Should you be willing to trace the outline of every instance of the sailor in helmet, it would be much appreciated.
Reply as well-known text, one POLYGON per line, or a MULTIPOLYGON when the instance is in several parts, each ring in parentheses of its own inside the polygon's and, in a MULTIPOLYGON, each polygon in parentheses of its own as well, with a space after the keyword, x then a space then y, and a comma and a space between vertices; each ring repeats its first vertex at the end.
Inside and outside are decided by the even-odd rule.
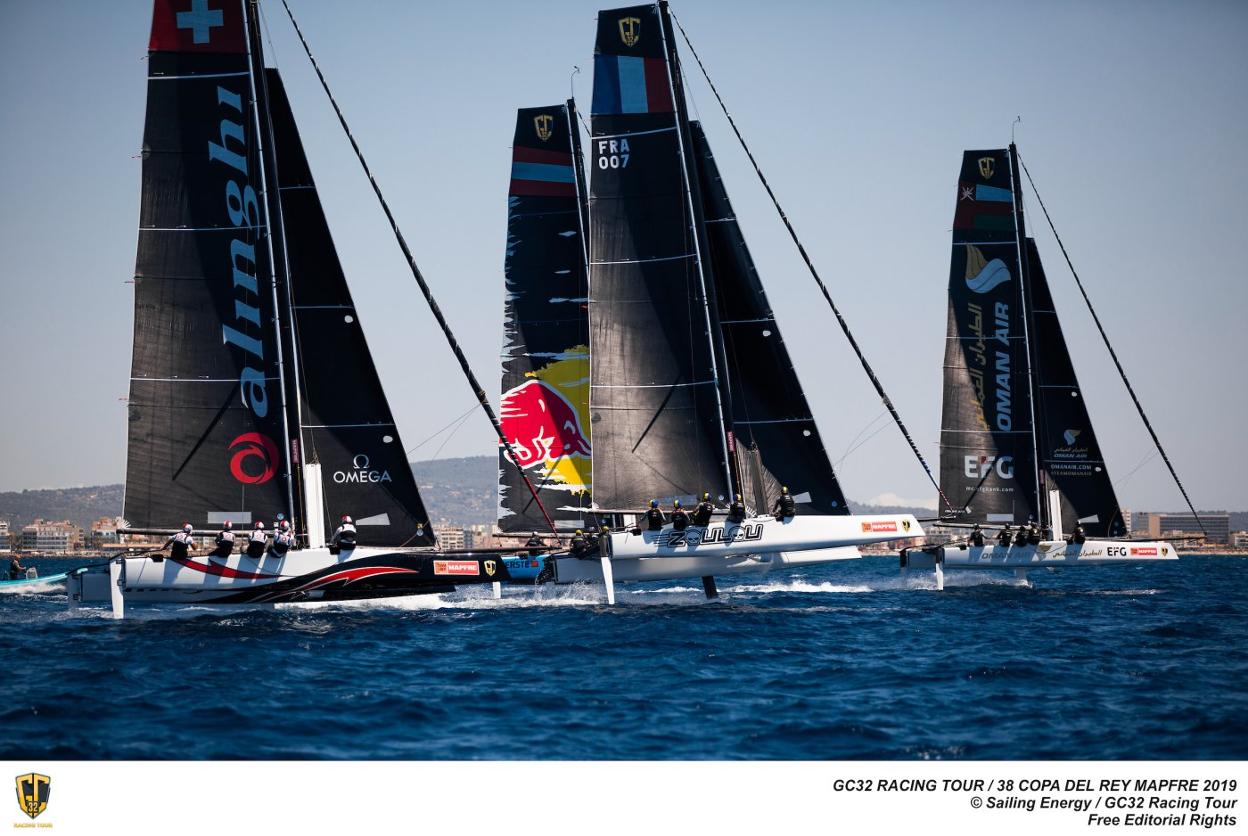
POLYGON ((975 523, 969 537, 969 544, 976 547, 983 547, 985 543, 984 534, 979 524, 975 523))
POLYGON ((571 554, 578 558, 584 557, 587 553, 589 548, 589 544, 582 529, 577 529, 570 541, 569 545, 571 554))
POLYGON ((272 549, 273 554, 280 558, 285 556, 288 551, 294 547, 295 542, 289 521, 283 519, 278 525, 273 544, 272 549))
POLYGON ((701 496, 701 500, 692 513, 692 524, 700 526, 706 526, 710 524, 714 510, 714 506, 710 499, 710 493, 704 491, 701 496))
POLYGON ((167 541, 162 548, 169 547, 171 550, 171 557, 175 559, 185 559, 189 554, 190 550, 194 548, 193 529, 191 523, 185 523, 181 531, 176 534, 167 541))
POLYGON ((745 520, 746 513, 746 509, 740 494, 735 494, 734 500, 731 504, 729 510, 728 518, 730 522, 739 523, 745 520))
POLYGON ((247 556, 258 560, 264 556, 267 550, 268 542, 268 536, 263 522, 257 521, 251 533, 246 549, 247 556))
POLYGON ((674 531, 684 531, 690 523, 689 515, 683 508, 679 499, 673 500, 673 508, 670 515, 674 531))
POLYGON ((657 500, 651 498, 649 507, 645 514, 645 518, 647 522, 647 527, 649 531, 657 531, 661 530, 665 522, 665 518, 657 500))
POLYGON ((777 520, 794 517, 796 510, 796 504, 787 486, 782 486, 780 495, 776 500, 773 509, 773 514, 777 520))
POLYGON ((342 515, 340 524, 334 533, 330 544, 335 548, 341 550, 349 550, 355 548, 357 541, 357 534, 355 526, 352 519, 349 515, 342 515))
POLYGON ((226 520, 223 524, 222 529, 217 533, 215 541, 216 547, 212 553, 214 556, 223 557, 227 557, 233 553, 235 542, 235 537, 232 527, 232 521, 226 520))

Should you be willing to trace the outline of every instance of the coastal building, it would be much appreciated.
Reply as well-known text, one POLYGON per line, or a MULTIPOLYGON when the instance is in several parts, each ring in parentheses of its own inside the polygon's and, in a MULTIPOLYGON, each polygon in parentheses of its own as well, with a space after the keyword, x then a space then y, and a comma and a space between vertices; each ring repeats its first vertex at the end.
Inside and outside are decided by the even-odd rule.
POLYGON ((80 527, 69 521, 47 521, 37 518, 34 523, 24 527, 21 533, 21 551, 32 554, 63 554, 81 548, 83 544, 83 532, 80 527))
POLYGON ((462 550, 465 546, 465 531, 462 527, 451 524, 437 524, 432 527, 439 546, 443 550, 462 550))
POLYGON ((1230 544, 1235 547, 1240 548, 1248 548, 1248 531, 1238 531, 1232 533, 1230 537, 1230 544))
POLYGON ((1205 541, 1209 543, 1226 544, 1230 542, 1230 514, 1222 511, 1203 512, 1199 513, 1199 524, 1191 513, 1137 512, 1134 517, 1131 533, 1154 538, 1163 538, 1200 537, 1203 524, 1205 535, 1205 541))
POLYGON ((92 523, 86 537, 87 547, 94 549, 101 549, 107 546, 114 546, 119 543, 118 527, 117 518, 111 517, 101 517, 92 523))
POLYGON ((12 534, 9 522, 4 520, 0 520, 0 553, 6 553, 11 551, 13 546, 12 541, 12 534))

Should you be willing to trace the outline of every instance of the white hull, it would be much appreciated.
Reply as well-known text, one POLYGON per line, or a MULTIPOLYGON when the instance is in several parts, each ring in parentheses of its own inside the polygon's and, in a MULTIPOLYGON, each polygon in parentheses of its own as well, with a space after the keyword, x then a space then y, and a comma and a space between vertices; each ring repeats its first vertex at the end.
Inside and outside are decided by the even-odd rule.
POLYGON ((749 518, 740 523, 713 521, 709 526, 691 526, 679 533, 669 524, 659 531, 613 532, 610 539, 610 578, 606 577, 599 552, 580 558, 561 554, 555 561, 555 583, 669 580, 748 573, 760 573, 859 558, 858 545, 923 536, 923 530, 913 515, 877 515, 869 516, 798 516, 779 521, 771 516, 749 518))
POLYGON ((989 544, 982 547, 968 546, 948 546, 923 550, 910 548, 903 553, 903 568, 936 568, 938 561, 946 569, 1017 569, 1149 563, 1178 559, 1173 546, 1161 541, 1135 542, 1100 540, 1088 540, 1082 544, 1068 544, 1063 541, 1043 541, 1039 545, 1007 546, 989 544))

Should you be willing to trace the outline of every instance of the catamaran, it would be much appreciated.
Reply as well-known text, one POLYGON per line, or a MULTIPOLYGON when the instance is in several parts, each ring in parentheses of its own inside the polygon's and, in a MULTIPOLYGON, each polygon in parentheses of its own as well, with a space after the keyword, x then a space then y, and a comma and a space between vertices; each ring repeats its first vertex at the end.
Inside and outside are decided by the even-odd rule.
MULTIPOLYGON (((612 524, 595 560, 557 553, 548 570, 555 582, 601 581, 613 601, 613 582, 702 577, 708 597, 715 594, 714 575, 765 571, 859 557, 857 546, 924 535, 913 515, 851 516, 702 130, 688 115, 672 24, 666 2, 598 13, 588 190, 583 175, 574 103, 519 111, 515 136, 508 216, 506 324, 502 409, 505 434, 538 484, 538 501, 515 487, 511 453, 500 451, 500 526, 513 532, 536 528, 538 509, 545 505, 560 531, 612 524), (643 532, 629 520, 651 501, 690 503, 706 491, 725 505, 738 493, 751 513, 736 523, 719 516, 708 525, 643 532), (790 487, 799 513, 780 520, 766 514, 783 487, 790 487)), ((538 559, 510 561, 513 576, 536 571, 538 559)))
POLYGON ((977 524, 991 530, 1034 523, 1043 536, 1038 544, 1017 535, 979 546, 969 543, 902 551, 902 568, 934 568, 941 587, 945 568, 1012 568, 1022 577, 1028 568, 1148 562, 1178 558, 1173 546, 1163 541, 1127 541, 1128 531, 1079 384, 1036 244, 1025 228, 1017 148, 1013 143, 1006 149, 964 152, 957 192, 950 274, 939 487, 951 506, 941 509, 956 525, 977 524))
POLYGON ((265 68, 255 0, 155 0, 151 35, 138 252, 124 516, 131 533, 166 535, 188 522, 199 530, 219 528, 227 519, 244 531, 255 521, 289 521, 302 548, 255 557, 233 552, 222 556, 131 556, 70 574, 67 586, 71 604, 108 602, 120 618, 128 602, 243 604, 352 599, 454 591, 457 585, 508 580, 507 568, 497 553, 440 553, 340 265, 279 74, 265 68), (326 543, 340 515, 355 516, 361 544, 353 549, 330 549, 326 543))

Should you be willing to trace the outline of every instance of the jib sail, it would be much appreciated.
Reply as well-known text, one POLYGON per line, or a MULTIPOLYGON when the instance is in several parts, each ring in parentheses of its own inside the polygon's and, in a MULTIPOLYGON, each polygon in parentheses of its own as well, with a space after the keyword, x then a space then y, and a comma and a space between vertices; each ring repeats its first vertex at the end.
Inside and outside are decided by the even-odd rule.
POLYGON ((959 511, 969 504, 968 521, 1023 523, 1031 517, 1038 519, 1025 320, 1009 156, 1003 150, 965 151, 957 191, 950 276, 941 442, 940 488, 959 511))
POLYGON ((242 4, 229 1, 203 15, 186 11, 171 0, 157 0, 154 7, 148 66, 148 96, 143 148, 141 213, 135 275, 135 321, 130 392, 125 518, 135 528, 173 528, 185 521, 201 526, 229 518, 239 523, 289 512, 284 422, 272 274, 268 258, 250 65, 242 4))
POLYGON ((662 18, 658 5, 644 5, 598 13, 590 155, 590 276, 591 424, 594 447, 593 480, 595 505, 605 509, 641 508, 648 499, 690 498, 704 490, 724 494, 728 469, 726 435, 718 400, 716 365, 708 320, 708 305, 698 250, 699 231, 690 204, 662 18))
POLYGON ((747 462, 740 468, 746 503, 764 511, 770 509, 780 484, 789 487, 804 514, 848 514, 846 502, 792 364, 705 135, 699 122, 692 122, 691 131, 702 196, 719 313, 732 392, 732 423, 737 447, 747 462), (765 474, 752 462, 754 450, 765 474))
POLYGON ((291 355, 298 364, 301 410, 300 452, 305 462, 320 463, 326 539, 344 514, 351 515, 370 546, 432 545, 433 533, 383 389, 379 379, 322 208, 280 76, 272 69, 266 71, 277 162, 277 175, 289 268, 294 335, 298 350, 291 355))
POLYGON ((1125 537, 1127 531, 1074 369, 1034 239, 1026 241, 1029 271, 1033 337, 1035 345, 1039 456, 1046 488, 1059 490, 1062 497, 1062 529, 1069 533, 1079 521, 1089 536, 1125 537))
MULTIPOLYGON (((591 504, 591 460, 589 406, 590 373, 584 201, 580 143, 573 101, 565 105, 519 109, 515 128, 508 202, 502 388, 500 423, 548 514, 562 530, 586 527, 585 511, 591 504)), ((500 446, 499 525, 505 531, 541 530, 547 527, 539 506, 500 446)))

